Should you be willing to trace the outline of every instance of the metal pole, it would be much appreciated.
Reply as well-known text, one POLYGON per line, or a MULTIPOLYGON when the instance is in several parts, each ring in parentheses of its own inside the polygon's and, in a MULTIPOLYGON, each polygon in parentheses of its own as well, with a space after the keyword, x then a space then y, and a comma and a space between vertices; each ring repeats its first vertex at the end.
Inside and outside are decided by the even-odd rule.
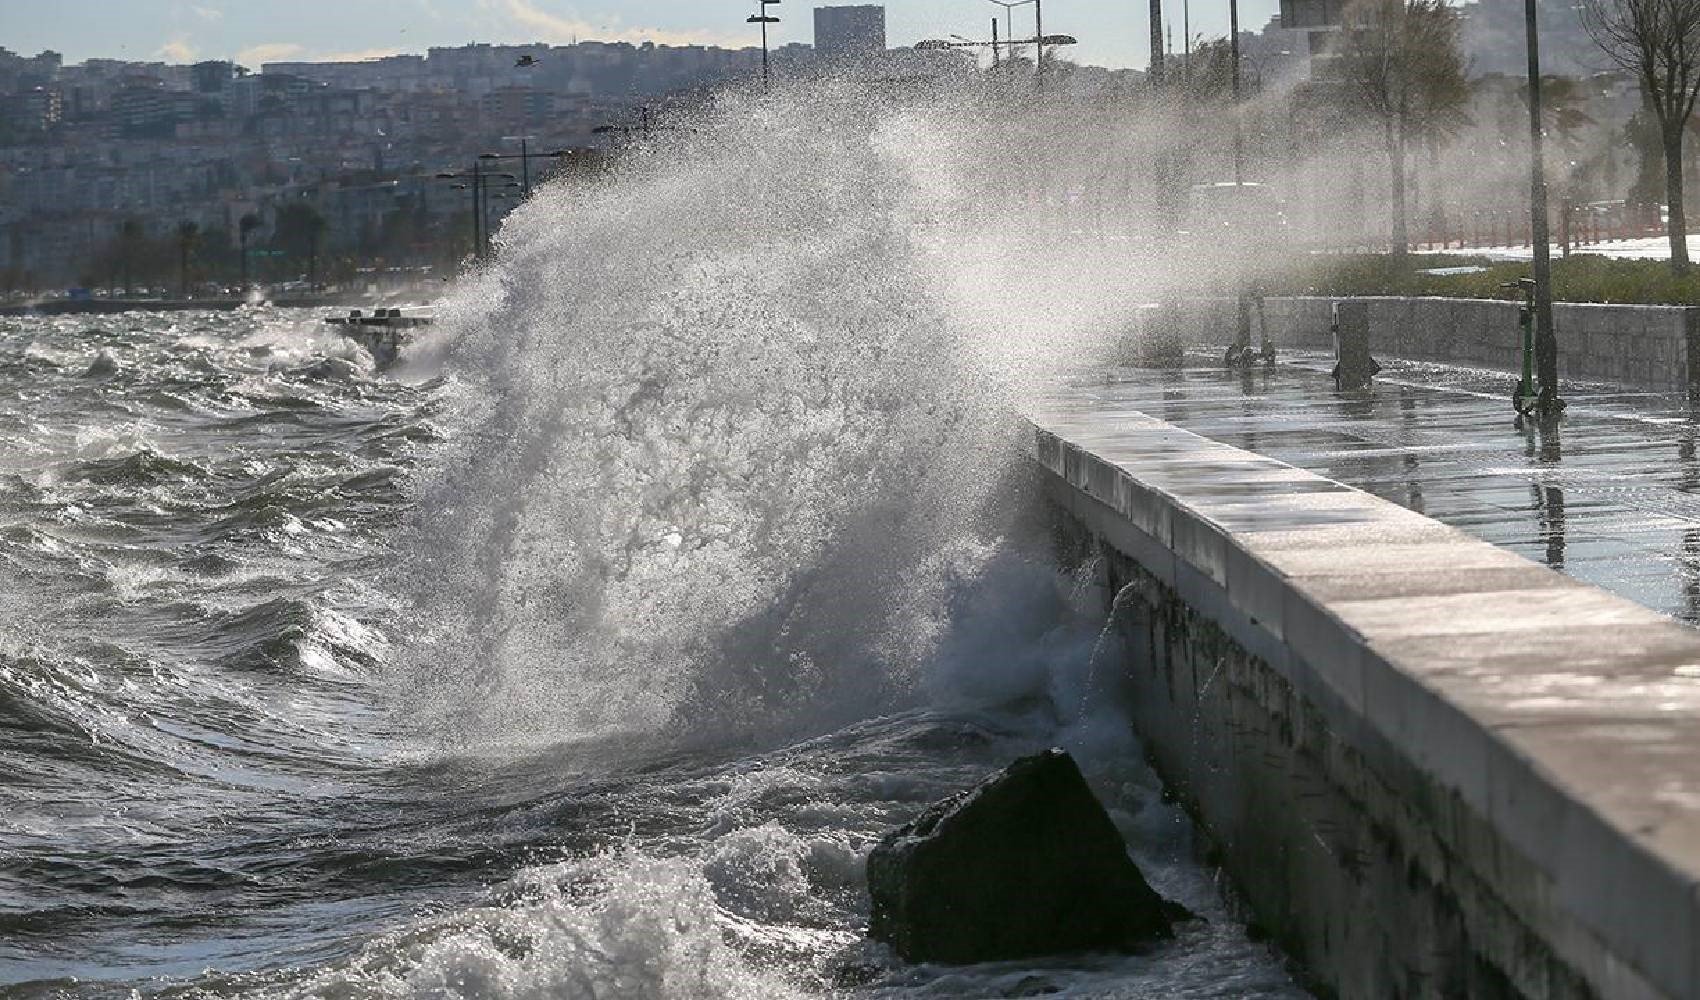
POLYGON ((761 22, 762 54, 762 60, 764 91, 770 90, 770 76, 767 31, 765 16, 766 6, 762 5, 761 10, 764 19, 761 22))
POLYGON ((998 23, 997 19, 994 15, 991 19, 991 26, 992 48, 993 68, 996 69, 1000 65, 999 56, 999 46, 998 23))
POLYGON ((527 137, 521 137, 522 153, 523 194, 524 198, 529 199, 531 192, 531 185, 529 175, 529 165, 528 142, 527 137))
POLYGON ((1192 52, 1191 45, 1190 22, 1190 0, 1183 0, 1183 48, 1185 59, 1183 72, 1186 79, 1190 80, 1191 65, 1190 61, 1192 52))
POLYGON ((1233 124, 1233 155, 1234 181, 1237 186, 1243 183, 1243 132, 1240 117, 1240 58, 1238 18, 1238 0, 1229 0, 1230 28, 1231 90, 1233 124))
POLYGON ((1035 78, 1036 88, 1042 88, 1043 80, 1043 69, 1044 47, 1042 23, 1042 0, 1034 0, 1035 18, 1035 29, 1036 61, 1035 78))
POLYGON ((1162 85, 1164 76, 1164 60, 1162 30, 1162 0, 1149 0, 1150 40, 1150 51, 1149 74, 1151 81, 1154 85, 1162 85))
POLYGON ((1537 393, 1534 387, 1534 341, 1532 329, 1533 323, 1533 287, 1528 290, 1525 303, 1520 312, 1520 324, 1523 341, 1522 348, 1521 379, 1517 394, 1522 400, 1531 401, 1537 393))
POLYGON ((484 257, 484 242, 481 216, 482 210, 482 178, 481 165, 476 160, 474 164, 471 191, 473 203, 474 260, 484 257))
POLYGON ((1537 372, 1540 385, 1540 409, 1549 416, 1563 405, 1558 399, 1557 348, 1553 324, 1549 236, 1547 214, 1547 190, 1544 176, 1540 64, 1535 0, 1524 0, 1529 87, 1530 137, 1531 226, 1533 257, 1535 347, 1537 372))

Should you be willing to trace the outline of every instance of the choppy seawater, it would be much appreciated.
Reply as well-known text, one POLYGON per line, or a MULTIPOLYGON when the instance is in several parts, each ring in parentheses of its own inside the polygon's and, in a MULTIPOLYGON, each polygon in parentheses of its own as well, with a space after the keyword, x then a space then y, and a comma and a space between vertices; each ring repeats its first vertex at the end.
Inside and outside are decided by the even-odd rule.
POLYGON ((1117 719, 1078 711, 1098 622, 1062 579, 1029 559, 1006 557, 953 607, 939 675, 895 711, 785 737, 628 730, 529 740, 499 751, 444 738, 419 710, 404 593, 408 515, 423 468, 467 429, 439 404, 443 381, 385 377, 318 327, 316 315, 258 308, 237 313, 0 319, 0 995, 365 996, 749 997, 797 995, 1234 997, 1299 995, 1276 957, 1246 939, 1209 873, 1189 861, 1187 825, 1159 795, 1117 719), (959 969, 907 969, 857 942, 867 914, 861 859, 882 830, 1020 754, 1059 739, 1077 749, 1156 885, 1209 918, 1151 954, 959 969))
POLYGON ((1128 154, 1191 132, 1159 115, 1116 119, 1003 94, 824 81, 725 94, 622 145, 604 168, 540 186, 501 225, 493 258, 444 290, 436 325, 381 377, 305 311, 0 320, 0 995, 661 998, 884 997, 1298 997, 1280 959, 1247 937, 1211 872, 1190 861, 1189 828, 1140 762, 1114 682, 1100 594, 1058 572, 1008 414, 1063 372, 1112 356, 1139 304, 1165 289, 1227 280, 1221 255, 1174 254, 1163 240, 1083 239, 1077 231, 1161 234, 1146 197, 1071 198, 1071 186, 1127 178, 1128 154), (867 913, 862 860, 881 832, 1027 752, 1054 743, 1072 748, 1157 888, 1206 917, 1151 953, 966 968, 905 968, 860 940, 867 913))

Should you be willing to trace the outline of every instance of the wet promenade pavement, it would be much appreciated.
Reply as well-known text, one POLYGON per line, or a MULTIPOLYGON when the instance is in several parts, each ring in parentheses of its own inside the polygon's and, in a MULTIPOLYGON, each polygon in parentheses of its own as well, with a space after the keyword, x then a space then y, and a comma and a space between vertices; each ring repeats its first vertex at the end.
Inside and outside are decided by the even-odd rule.
POLYGON ((1388 361, 1372 390, 1336 393, 1326 373, 1331 361, 1322 355, 1292 352, 1275 369, 1230 374, 1199 356, 1182 371, 1126 369, 1077 380, 1065 395, 1099 398, 1108 406, 1131 407, 1211 439, 1263 454, 1374 494, 1691 624, 1700 624, 1700 414, 1683 398, 1587 384, 1568 386, 1569 410, 1554 433, 1513 429, 1510 375, 1426 363, 1388 361))

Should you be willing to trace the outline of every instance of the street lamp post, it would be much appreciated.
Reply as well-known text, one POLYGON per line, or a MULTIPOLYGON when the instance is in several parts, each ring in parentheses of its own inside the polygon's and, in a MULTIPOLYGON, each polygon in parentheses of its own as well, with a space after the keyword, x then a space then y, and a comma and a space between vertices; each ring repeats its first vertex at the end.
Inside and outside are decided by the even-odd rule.
POLYGON ((521 144, 521 150, 520 159, 522 171, 523 197, 529 199, 531 192, 529 165, 528 137, 522 136, 519 140, 521 144))
POLYGON ((482 165, 475 160, 471 173, 441 172, 436 175, 437 179, 460 182, 449 185, 454 190, 466 190, 471 194, 472 214, 472 254, 475 259, 482 257, 482 227, 480 217, 480 194, 482 186, 482 165))
POLYGON ((1044 74, 1044 48, 1045 38, 1043 34, 1042 17, 1042 5, 1041 0, 1033 0, 1035 19, 1035 44, 1036 48, 1035 83, 1035 89, 1042 89, 1044 74))
POLYGON ((1012 61, 1015 55, 1015 8, 1034 4, 1034 35, 1039 34, 1039 0, 990 0, 999 7, 1003 7, 1003 32, 1009 39, 1004 43, 1012 61))
POLYGON ((1238 0, 1229 0, 1230 27, 1231 99, 1233 107, 1233 159, 1234 181, 1237 186, 1243 183, 1243 129, 1241 119, 1240 96, 1241 92, 1238 0))
MULTIPOLYGON (((927 39, 916 43, 914 48, 918 50, 933 50, 957 48, 985 48, 998 44, 994 42, 966 40, 927 39)), ((1049 45, 1054 47, 1077 44, 1078 40, 1074 36, 1062 34, 1039 35, 1026 39, 1012 39, 1006 44, 1013 45, 1018 42, 1022 44, 1049 45)))
POLYGON ((505 154, 485 153, 479 154, 478 159, 485 162, 496 162, 512 160, 519 160, 522 166, 522 187, 523 197, 528 199, 531 194, 531 183, 529 163, 532 159, 560 159, 571 155, 571 149, 560 149, 545 153, 530 153, 527 144, 528 137, 519 137, 523 151, 518 154, 505 154))
POLYGON ((1162 0, 1149 0, 1149 74, 1153 84, 1161 86, 1164 81, 1164 60, 1163 43, 1162 0))
MULTIPOLYGON (((465 190, 470 193, 472 202, 473 259, 482 259, 485 255, 488 231, 487 208, 486 198, 491 179, 515 181, 515 175, 508 173, 495 173, 484 170, 481 161, 475 159, 470 172, 442 172, 435 175, 437 179, 461 182, 450 185, 453 190, 465 190)), ((517 188, 519 184, 515 183, 508 186, 517 188)))
POLYGON ((767 13, 768 6, 780 3, 782 0, 759 0, 760 6, 760 12, 749 16, 746 23, 759 23, 761 27, 762 53, 762 71, 764 91, 770 89, 770 73, 767 25, 773 23, 779 23, 780 19, 767 13))
POLYGON ((512 174, 492 175, 487 174, 484 189, 485 202, 483 206, 483 211, 485 222, 486 245, 488 244, 493 226, 489 201, 494 200, 509 200, 513 193, 521 190, 521 186, 512 174), (497 185, 491 185, 490 179, 493 175, 508 178, 504 183, 497 185))
POLYGON ((1003 8, 1005 13, 1005 34, 1007 38, 1006 45, 1009 58, 1013 60, 1016 54, 1015 47, 1015 36, 1012 20, 1012 12, 1014 8, 1037 2, 1037 0, 989 0, 993 3, 1003 8))
POLYGON ((652 124, 652 116, 648 106, 641 106, 638 125, 608 123, 596 126, 591 130, 595 135, 618 135, 629 138, 633 134, 638 132, 647 143, 655 130, 670 131, 696 131, 692 129, 681 129, 676 126, 652 124))
POLYGON ((1542 417, 1553 417, 1564 406, 1558 396, 1557 347, 1553 324, 1549 236, 1547 214, 1547 191, 1544 172, 1542 132, 1541 84, 1536 7, 1536 0, 1525 0, 1525 10, 1530 129, 1531 236, 1533 255, 1533 317, 1535 329, 1535 361, 1540 388, 1536 407, 1542 417))
POLYGON ((1191 74, 1191 60, 1192 56, 1190 24, 1190 0, 1182 0, 1183 34, 1183 81, 1189 83, 1191 74))

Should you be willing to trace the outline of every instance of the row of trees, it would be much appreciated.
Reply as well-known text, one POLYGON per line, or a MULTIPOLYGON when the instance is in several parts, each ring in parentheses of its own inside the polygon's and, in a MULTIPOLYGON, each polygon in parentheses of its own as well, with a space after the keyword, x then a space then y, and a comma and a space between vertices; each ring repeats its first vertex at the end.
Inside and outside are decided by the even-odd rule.
POLYGON ((1689 267, 1683 169, 1683 138, 1692 120, 1696 99, 1700 94, 1700 0, 1584 0, 1584 25, 1606 55, 1638 80, 1645 104, 1656 121, 1664 154, 1667 227, 1673 271, 1681 273, 1689 267))
MULTIPOLYGON (((1458 36, 1457 14, 1442 0, 1353 0, 1344 9, 1332 69, 1347 108, 1373 118, 1380 126, 1389 171, 1393 250, 1401 255, 1409 245, 1406 188, 1411 148, 1441 144, 1469 125, 1470 90, 1458 36)), ((1689 267, 1684 189, 1683 146, 1700 92, 1700 0, 1583 0, 1581 11, 1585 27, 1607 56, 1638 82, 1645 108, 1641 123, 1656 128, 1664 169, 1662 191, 1672 268, 1680 273, 1689 267)), ((1546 78, 1543 132, 1563 134, 1591 121, 1580 108, 1574 82, 1546 78)), ((1527 86, 1518 89, 1527 102, 1527 86)))
POLYGON ((255 249, 263 251, 267 258, 281 257, 280 264, 291 269, 305 265, 310 273, 316 272, 318 242, 325 228, 325 219, 308 203, 291 203, 275 212, 272 238, 264 249, 254 247, 256 233, 265 225, 260 215, 249 213, 241 217, 234 233, 226 227, 206 228, 191 220, 180 221, 166 235, 151 235, 141 220, 133 217, 122 220, 82 281, 86 284, 102 284, 131 293, 137 286, 166 285, 174 280, 181 294, 188 296, 192 285, 202 281, 248 285, 255 249))
POLYGON ((1402 255, 1409 245, 1406 184, 1410 148, 1417 143, 1436 144, 1465 125, 1469 91, 1458 35, 1458 20, 1444 0, 1354 0, 1343 12, 1343 21, 1334 69, 1345 86, 1346 105, 1369 114, 1379 123, 1389 168, 1393 250, 1402 255))
POLYGON ((330 222, 308 201, 289 201, 278 207, 267 219, 253 212, 242 216, 235 227, 205 227, 185 219, 166 231, 153 233, 137 218, 123 219, 80 279, 85 285, 100 285, 130 293, 137 287, 176 287, 184 296, 203 283, 246 287, 253 282, 302 277, 312 283, 349 277, 360 265, 373 262, 446 264, 462 246, 453 239, 471 224, 466 220, 449 220, 449 233, 438 233, 420 204, 392 214, 377 232, 353 234, 333 252, 327 249, 330 222))

